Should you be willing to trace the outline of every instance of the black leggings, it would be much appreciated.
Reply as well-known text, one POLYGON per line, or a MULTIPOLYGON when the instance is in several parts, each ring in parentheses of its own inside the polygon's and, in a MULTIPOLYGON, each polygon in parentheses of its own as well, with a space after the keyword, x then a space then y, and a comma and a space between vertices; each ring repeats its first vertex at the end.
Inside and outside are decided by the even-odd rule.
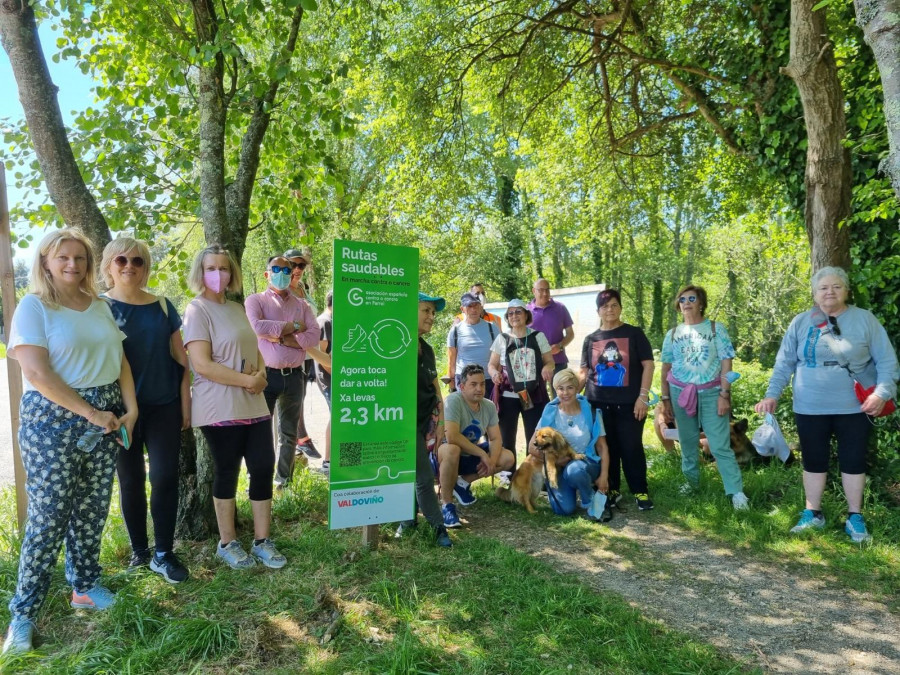
POLYGON ((275 458, 271 419, 267 419, 256 423, 228 426, 202 426, 201 430, 209 445, 214 462, 213 496, 218 500, 235 499, 242 458, 245 463, 250 477, 249 494, 250 501, 264 501, 272 498, 275 458))
POLYGON ((526 447, 535 432, 547 402, 534 405, 530 410, 524 410, 520 398, 500 397, 500 409, 498 413, 499 424, 503 447, 510 450, 516 457, 516 444, 519 418, 520 413, 523 421, 526 447))
POLYGON ((642 437, 645 420, 636 420, 634 416, 634 404, 591 403, 593 408, 601 411, 608 446, 610 461, 608 476, 610 490, 621 491, 621 469, 624 473, 631 494, 648 494, 646 455, 644 451, 642 437))
POLYGON ((148 549, 146 479, 144 452, 145 445, 149 459, 151 493, 150 504, 156 550, 167 552, 173 550, 178 501, 178 485, 181 424, 182 420, 180 398, 171 403, 162 405, 141 405, 139 417, 134 429, 129 450, 120 447, 117 459, 117 472, 120 485, 120 500, 122 513, 133 551, 148 549))
POLYGON ((864 413, 825 415, 810 415, 794 413, 801 449, 804 470, 809 473, 827 473, 831 452, 831 437, 836 438, 840 472, 850 475, 864 474, 866 470, 866 458, 868 441, 872 428, 872 423, 864 413))

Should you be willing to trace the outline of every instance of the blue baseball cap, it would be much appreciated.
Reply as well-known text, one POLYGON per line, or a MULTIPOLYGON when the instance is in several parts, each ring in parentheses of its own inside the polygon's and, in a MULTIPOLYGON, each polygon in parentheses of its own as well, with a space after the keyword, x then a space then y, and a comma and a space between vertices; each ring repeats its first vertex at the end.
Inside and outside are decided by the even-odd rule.
POLYGON ((420 291, 418 293, 418 302, 431 302, 435 304, 436 311, 441 311, 446 307, 446 302, 444 298, 437 296, 430 296, 420 291))

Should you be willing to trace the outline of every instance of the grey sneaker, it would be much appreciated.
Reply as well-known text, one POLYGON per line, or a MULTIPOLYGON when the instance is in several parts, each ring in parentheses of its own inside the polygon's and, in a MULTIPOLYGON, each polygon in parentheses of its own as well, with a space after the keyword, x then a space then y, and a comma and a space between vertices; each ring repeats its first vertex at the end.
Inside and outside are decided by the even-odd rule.
POLYGON ((255 556, 266 566, 273 569, 280 569, 286 564, 287 560, 277 549, 274 544, 269 538, 265 538, 258 544, 254 544, 251 548, 251 553, 255 556))
POLYGON ((14 619, 10 623, 2 651, 4 654, 9 653, 23 653, 32 651, 33 647, 33 641, 34 625, 29 619, 14 619))
POLYGON ((255 560, 245 552, 239 541, 233 540, 223 547, 221 543, 217 544, 216 551, 216 555, 220 558, 233 569, 247 569, 255 566, 255 560))
POLYGON ((749 501, 746 495, 743 492, 739 492, 732 495, 732 502, 734 510, 745 510, 749 509, 749 501))
POLYGON ((694 494, 699 488, 686 480, 678 489, 678 494, 681 496, 690 496, 694 494))

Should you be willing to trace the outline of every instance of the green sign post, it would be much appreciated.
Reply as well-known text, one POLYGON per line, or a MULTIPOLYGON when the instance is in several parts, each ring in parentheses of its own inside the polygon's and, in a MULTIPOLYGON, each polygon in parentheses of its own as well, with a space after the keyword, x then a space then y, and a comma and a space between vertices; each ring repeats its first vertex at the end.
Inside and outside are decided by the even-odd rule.
POLYGON ((334 240, 334 268, 332 375, 332 453, 330 475, 329 525, 331 530, 411 519, 414 507, 418 288, 418 249, 362 242, 334 240))

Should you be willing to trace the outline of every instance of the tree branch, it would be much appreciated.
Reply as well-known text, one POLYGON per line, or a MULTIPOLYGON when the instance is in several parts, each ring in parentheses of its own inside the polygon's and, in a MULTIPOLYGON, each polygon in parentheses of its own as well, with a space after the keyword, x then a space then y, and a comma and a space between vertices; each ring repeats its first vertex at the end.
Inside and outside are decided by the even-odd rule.
POLYGON ((0 3, 0 39, 11 63, 30 136, 50 197, 67 226, 82 228, 99 252, 109 242, 110 236, 107 223, 94 198, 86 186, 74 156, 62 118, 57 98, 58 89, 52 82, 39 39, 34 11, 30 3, 22 0, 21 4, 10 2, 0 3))

